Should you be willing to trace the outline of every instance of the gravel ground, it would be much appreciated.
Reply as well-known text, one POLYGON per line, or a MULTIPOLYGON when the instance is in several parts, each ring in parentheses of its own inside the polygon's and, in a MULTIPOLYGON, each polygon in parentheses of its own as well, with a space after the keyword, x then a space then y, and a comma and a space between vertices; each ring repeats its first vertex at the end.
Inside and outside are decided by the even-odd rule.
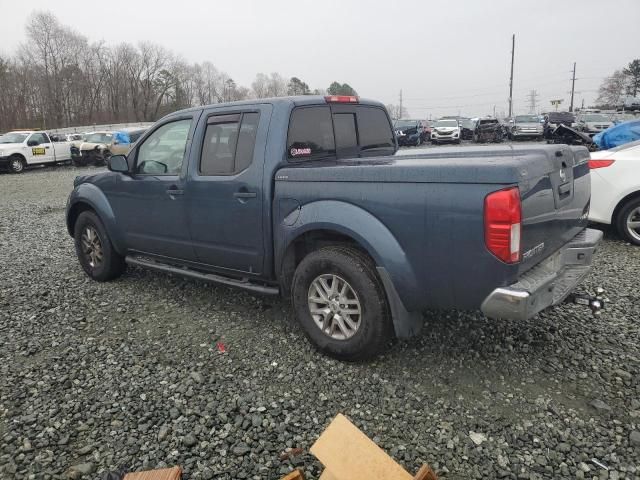
POLYGON ((476 313, 428 314, 422 336, 398 344, 374 362, 347 365, 316 354, 296 326, 287 302, 135 269, 113 283, 101 284, 89 280, 79 267, 64 225, 64 205, 75 175, 88 171, 62 167, 32 170, 20 175, 0 175, 0 479, 98 478, 103 471, 125 466, 133 470, 179 464, 188 479, 236 478, 274 479, 294 466, 302 466, 312 479, 318 477, 320 467, 308 453, 282 462, 279 454, 290 447, 308 448, 337 412, 344 413, 411 472, 426 461, 447 479, 640 478, 640 348, 638 343, 640 250, 623 243, 610 231, 595 260, 597 267, 584 284, 587 289, 603 286, 611 302, 600 318, 592 318, 585 309, 569 304, 521 324, 489 320, 476 313), (217 342, 225 343, 226 353, 218 352, 217 342), (610 470, 593 464, 594 457, 610 470))

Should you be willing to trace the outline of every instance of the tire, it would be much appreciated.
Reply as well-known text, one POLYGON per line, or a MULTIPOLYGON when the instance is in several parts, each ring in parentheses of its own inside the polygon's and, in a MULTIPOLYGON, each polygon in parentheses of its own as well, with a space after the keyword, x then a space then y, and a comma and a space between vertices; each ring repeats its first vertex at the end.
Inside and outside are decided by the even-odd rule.
POLYGON ((640 246, 640 198, 637 197, 627 201, 618 213, 616 219, 616 227, 620 235, 627 241, 632 244, 640 246), (638 222, 639 226, 633 229, 628 226, 628 222, 631 221, 638 222))
POLYGON ((117 278, 125 271, 126 265, 123 257, 116 252, 114 248, 103 224, 97 215, 91 211, 85 211, 81 213, 76 221, 74 229, 74 235, 76 254, 81 265, 86 274, 95 281, 105 282, 117 278), (96 236, 98 243, 100 256, 96 255, 97 251, 95 240, 96 236), (91 248, 86 247, 91 244, 91 248), (90 252, 94 252, 93 256, 90 252))
POLYGON ((394 337, 393 327, 385 292, 376 272, 375 267, 367 256, 354 248, 343 246, 324 247, 309 254, 301 261, 296 270, 292 282, 292 304, 298 321, 309 339, 319 351, 340 360, 353 361, 369 359, 379 354, 394 337), (331 290, 323 289, 324 294, 313 288, 323 282, 329 287, 336 285, 339 291, 346 291, 345 296, 334 300, 333 311, 329 306, 332 302, 324 302, 331 290), (312 307, 324 313, 324 318, 327 322, 329 332, 325 332, 315 321, 322 322, 323 314, 316 314, 315 320, 311 312, 312 307), (339 327, 336 317, 350 319, 352 329, 349 324, 343 320, 347 333, 339 327), (338 315, 343 309, 358 310, 359 314, 354 315, 348 314, 338 315), (312 294, 321 302, 317 303, 311 302, 312 294))
POLYGON ((9 159, 8 168, 11 173, 21 173, 25 170, 26 166, 26 162, 24 158, 23 158, 18 155, 12 155, 9 159))
POLYGON ((461 139, 457 139, 455 143, 457 144, 461 144, 461 139))

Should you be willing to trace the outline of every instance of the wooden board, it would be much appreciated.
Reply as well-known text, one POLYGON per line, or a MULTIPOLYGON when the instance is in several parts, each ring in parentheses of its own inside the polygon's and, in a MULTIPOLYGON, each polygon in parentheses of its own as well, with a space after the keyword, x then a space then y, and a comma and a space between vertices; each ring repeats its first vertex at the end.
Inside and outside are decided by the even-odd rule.
POLYGON ((337 480, 337 478, 331 474, 332 473, 328 471, 330 470, 324 469, 319 479, 320 480, 337 480))
POLYGON ((330 473, 331 477, 325 477, 323 472, 323 480, 412 480, 413 476, 407 472, 379 447, 355 426, 342 414, 339 413, 310 449, 311 453, 316 456, 330 473))
POLYGON ((303 474, 301 470, 297 469, 296 469, 280 479, 281 480, 305 480, 304 474, 303 474))
POLYGON ((181 480, 181 468, 176 466, 172 468, 155 470, 139 472, 130 473, 126 474, 123 480, 181 480))

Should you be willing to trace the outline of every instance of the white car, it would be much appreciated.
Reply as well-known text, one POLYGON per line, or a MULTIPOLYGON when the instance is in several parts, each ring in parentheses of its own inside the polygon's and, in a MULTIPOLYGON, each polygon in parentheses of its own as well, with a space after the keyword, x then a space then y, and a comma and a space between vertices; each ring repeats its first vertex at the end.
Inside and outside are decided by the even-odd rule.
POLYGON ((21 173, 28 165, 51 164, 55 164, 71 161, 70 143, 56 143, 52 142, 47 133, 40 131, 15 131, 4 134, 0 137, 0 167, 5 167, 14 173, 21 173))
POLYGON ((434 125, 431 134, 431 140, 433 144, 448 142, 459 143, 461 142, 461 132, 459 124, 456 119, 440 119, 434 125))
POLYGON ((625 144, 610 150, 591 152, 590 168, 591 178, 591 203, 589 217, 590 221, 606 224, 613 224, 624 239, 636 245, 640 245, 640 140, 625 144))

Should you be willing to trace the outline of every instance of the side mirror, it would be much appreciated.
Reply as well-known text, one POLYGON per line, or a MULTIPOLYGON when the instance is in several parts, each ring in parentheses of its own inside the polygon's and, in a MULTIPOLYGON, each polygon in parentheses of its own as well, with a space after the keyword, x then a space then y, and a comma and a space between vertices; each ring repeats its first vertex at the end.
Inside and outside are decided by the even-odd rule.
POLYGON ((28 146, 31 147, 38 146, 39 144, 40 143, 36 140, 29 140, 27 143, 28 146))
POLYGON ((109 157, 107 161, 107 169, 113 172, 128 173, 129 167, 125 155, 114 155, 109 157))

